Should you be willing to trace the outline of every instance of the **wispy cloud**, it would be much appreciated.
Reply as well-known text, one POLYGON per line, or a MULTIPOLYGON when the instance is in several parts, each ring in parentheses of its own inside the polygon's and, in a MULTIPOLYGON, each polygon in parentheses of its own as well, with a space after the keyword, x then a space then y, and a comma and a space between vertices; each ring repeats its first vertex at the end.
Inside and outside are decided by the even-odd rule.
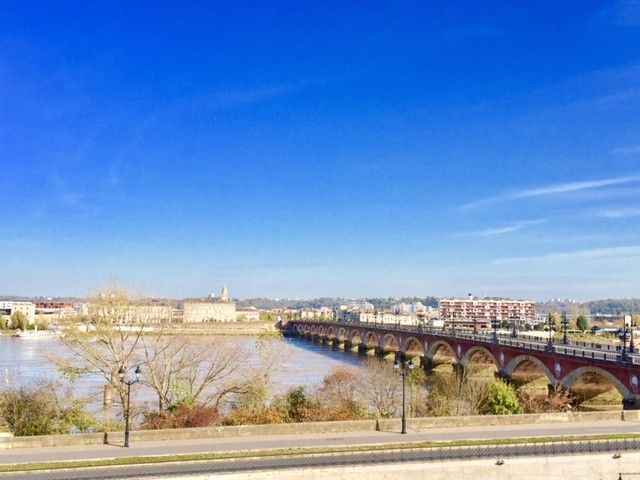
POLYGON ((629 155, 640 154, 640 144, 636 145, 634 145, 625 147, 621 147, 611 150, 612 155, 613 154, 622 155, 629 155))
POLYGON ((640 207, 620 207, 618 208, 613 208, 603 209, 596 212, 596 216, 600 218, 611 219, 616 219, 623 218, 640 216, 640 207))
POLYGON ((621 26, 640 26, 640 0, 619 0, 606 7, 600 12, 599 17, 609 23, 621 26))
POLYGON ((180 103, 199 110, 222 110, 265 102, 308 88, 324 85, 328 80, 322 80, 318 81, 305 81, 244 89, 239 89, 216 92, 205 93, 184 99, 180 103))
POLYGON ((505 194, 487 198, 468 203, 462 206, 462 210, 468 210, 491 204, 504 203, 524 199, 544 197, 562 194, 571 193, 594 189, 611 186, 631 183, 640 181, 640 176, 627 176, 595 180, 575 182, 570 182, 523 190, 510 192, 505 194))
POLYGON ((506 234, 518 231, 523 229, 528 226, 538 225, 544 223, 546 219, 538 219, 536 220, 531 220, 521 221, 500 227, 487 229, 477 232, 477 236, 497 236, 506 234))
POLYGON ((64 205, 72 207, 81 207, 85 206, 84 199, 84 195, 78 190, 70 186, 68 180, 64 178, 57 173, 53 173, 51 177, 52 186, 60 202, 64 205))
POLYGON ((505 264, 538 262, 572 260, 587 260, 625 258, 640 258, 640 245, 631 245, 629 246, 623 246, 603 248, 585 249, 566 252, 553 253, 536 256, 522 257, 513 257, 494 260, 492 263, 500 265, 505 264))

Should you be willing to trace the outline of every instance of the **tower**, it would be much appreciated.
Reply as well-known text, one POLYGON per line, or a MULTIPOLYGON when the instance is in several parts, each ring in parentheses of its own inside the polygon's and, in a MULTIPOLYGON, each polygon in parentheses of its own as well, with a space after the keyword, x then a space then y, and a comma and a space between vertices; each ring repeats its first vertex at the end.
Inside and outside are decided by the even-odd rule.
POLYGON ((229 298, 228 291, 226 283, 223 286, 221 293, 221 302, 227 303, 229 302, 229 298))

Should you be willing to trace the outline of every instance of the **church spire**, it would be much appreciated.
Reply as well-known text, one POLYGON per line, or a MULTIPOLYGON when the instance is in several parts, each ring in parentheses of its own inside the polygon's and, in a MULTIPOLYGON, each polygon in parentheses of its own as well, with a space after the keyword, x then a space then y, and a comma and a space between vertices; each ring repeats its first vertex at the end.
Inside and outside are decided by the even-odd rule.
POLYGON ((221 293, 221 302, 229 302, 229 298, 228 291, 226 283, 224 283, 221 293))

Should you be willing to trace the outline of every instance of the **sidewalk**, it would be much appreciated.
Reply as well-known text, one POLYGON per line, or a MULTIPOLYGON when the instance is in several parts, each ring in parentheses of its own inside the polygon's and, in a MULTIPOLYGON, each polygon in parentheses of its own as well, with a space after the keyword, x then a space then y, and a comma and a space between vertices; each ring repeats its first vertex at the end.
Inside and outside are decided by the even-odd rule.
POLYGON ((544 424, 488 427, 462 427, 435 429, 425 432, 402 435, 396 432, 356 432, 300 435, 277 435, 246 438, 242 437, 172 441, 161 441, 132 443, 130 448, 124 448, 120 445, 101 445, 0 450, 0 464, 30 463, 56 461, 107 459, 121 457, 190 454, 222 452, 258 451, 273 449, 312 447, 337 447, 425 441, 439 441, 516 438, 554 436, 589 435, 619 433, 640 433, 640 425, 628 422, 589 422, 569 424, 544 424))

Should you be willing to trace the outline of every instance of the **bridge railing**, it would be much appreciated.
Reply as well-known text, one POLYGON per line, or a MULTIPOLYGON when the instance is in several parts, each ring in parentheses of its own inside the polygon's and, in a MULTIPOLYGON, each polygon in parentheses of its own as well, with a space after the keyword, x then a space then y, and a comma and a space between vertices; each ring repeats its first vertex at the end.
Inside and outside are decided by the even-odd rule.
MULTIPOLYGON (((551 350, 557 354, 584 359, 589 359, 615 363, 629 363, 635 365, 640 365, 640 355, 627 353, 624 359, 620 348, 613 345, 574 341, 567 344, 561 343, 556 339, 551 342, 520 337, 502 333, 496 334, 492 332, 474 333, 468 330, 449 330, 421 325, 419 326, 362 322, 347 322, 333 321, 334 324, 345 326, 365 326, 397 332, 402 332, 432 335, 447 338, 462 339, 487 344, 494 344, 536 351, 547 351, 551 350)), ((301 320, 307 322, 316 322, 308 320, 301 320)))

